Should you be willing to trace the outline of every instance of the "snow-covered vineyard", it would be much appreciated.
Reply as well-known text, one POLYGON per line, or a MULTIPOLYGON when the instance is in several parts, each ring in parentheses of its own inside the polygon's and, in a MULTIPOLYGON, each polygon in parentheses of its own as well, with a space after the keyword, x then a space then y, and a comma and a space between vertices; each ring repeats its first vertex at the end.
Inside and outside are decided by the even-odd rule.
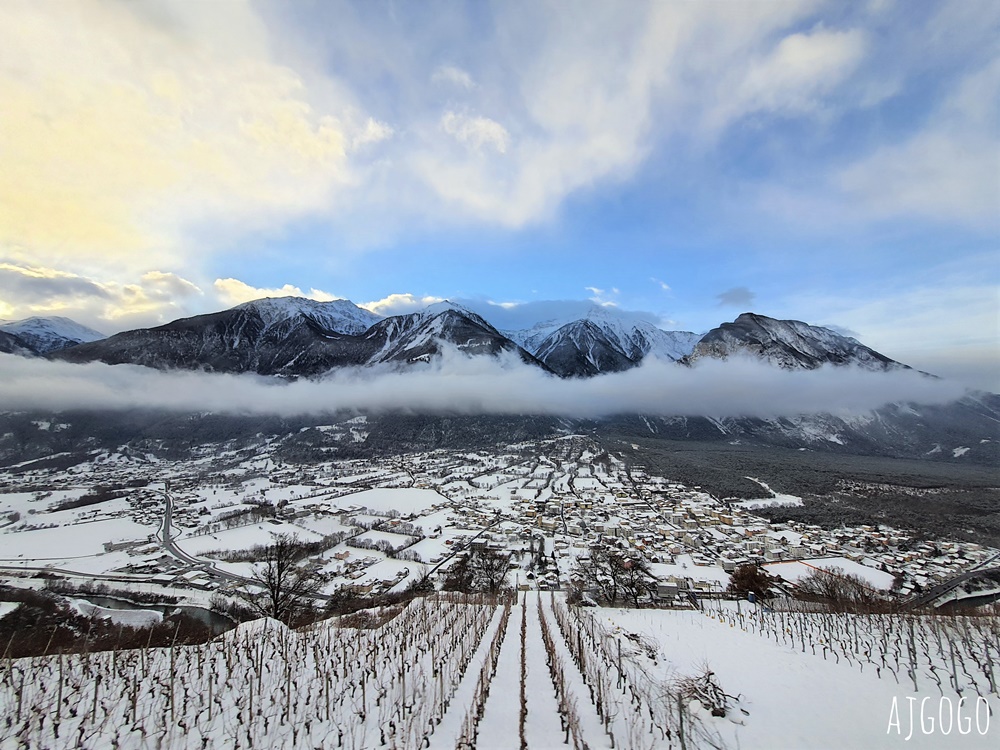
POLYGON ((1000 648, 995 618, 782 613, 729 603, 702 612, 568 607, 560 595, 529 593, 501 598, 437 594, 396 607, 372 610, 294 631, 272 620, 252 621, 205 645, 7 659, 0 670, 0 747, 5 748, 526 748, 758 748, 892 747, 906 741, 908 697, 931 700, 936 732, 915 731, 906 747, 996 747, 1000 729, 992 714, 1000 702, 993 662, 1000 648), (945 737, 944 710, 969 724, 950 724, 945 737), (894 706, 901 732, 892 728, 894 706))

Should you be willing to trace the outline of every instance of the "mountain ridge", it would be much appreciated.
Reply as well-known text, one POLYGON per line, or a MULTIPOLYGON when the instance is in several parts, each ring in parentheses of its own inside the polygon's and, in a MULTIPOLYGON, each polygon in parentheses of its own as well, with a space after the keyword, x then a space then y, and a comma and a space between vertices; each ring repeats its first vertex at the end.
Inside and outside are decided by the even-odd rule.
POLYGON ((338 367, 363 366, 388 363, 412 364, 440 354, 442 341, 468 353, 496 355, 503 351, 515 352, 525 362, 547 368, 476 315, 445 309, 379 319, 360 331, 365 319, 340 306, 336 315, 314 305, 282 304, 280 300, 262 304, 245 303, 223 311, 185 318, 152 328, 126 331, 104 339, 53 352, 50 357, 76 363, 99 361, 109 364, 135 364, 162 369, 187 369, 234 373, 252 373, 292 378, 318 376, 338 367))
POLYGON ((291 377, 317 377, 336 368, 391 364, 406 366, 440 355, 442 343, 472 356, 495 356, 503 351, 514 352, 522 361, 565 378, 587 377, 632 369, 650 358, 690 366, 705 358, 724 360, 737 355, 750 356, 784 369, 815 369, 825 365, 854 366, 878 372, 911 368, 829 328, 747 312, 703 334, 662 330, 640 317, 609 311, 594 304, 582 317, 568 322, 552 318, 527 329, 502 331, 477 312, 446 299, 413 313, 384 317, 342 299, 324 302, 296 297, 254 299, 225 310, 175 320, 165 324, 40 351, 21 339, 4 338, 0 350, 27 355, 34 353, 70 362, 100 361, 109 364, 135 364, 162 369, 185 369, 291 377))
POLYGON ((783 369, 814 369, 826 364, 838 365, 853 364, 869 370, 880 371, 909 368, 862 344, 855 339, 838 333, 828 328, 813 326, 797 320, 780 320, 750 312, 739 315, 732 323, 724 323, 709 332, 699 340, 685 360, 690 364, 704 357, 724 359, 741 352, 755 355, 783 369))

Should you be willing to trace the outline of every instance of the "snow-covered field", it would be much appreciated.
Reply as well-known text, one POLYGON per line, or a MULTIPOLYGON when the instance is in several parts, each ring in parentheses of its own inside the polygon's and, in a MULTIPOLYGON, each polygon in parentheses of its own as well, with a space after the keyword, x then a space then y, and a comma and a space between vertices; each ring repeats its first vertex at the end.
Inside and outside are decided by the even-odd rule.
POLYGON ((258 545, 265 546, 273 543, 276 533, 295 534, 305 541, 312 541, 320 539, 322 535, 288 523, 276 524, 265 522, 217 532, 213 534, 187 537, 178 540, 178 546, 191 554, 200 555, 210 551, 227 550, 244 550, 258 545))
POLYGON ((131 540, 142 540, 149 536, 151 530, 126 518, 121 517, 97 521, 71 524, 46 528, 24 529, 0 536, 2 547, 0 557, 6 561, 30 559, 54 562, 70 560, 78 558, 104 554, 104 543, 131 540))
POLYGON ((992 714, 1000 705, 993 660, 997 639, 995 619, 792 614, 727 602, 707 611, 568 609, 561 596, 531 592, 506 601, 458 600, 442 595, 391 609, 373 610, 367 623, 331 620, 296 633, 269 619, 250 622, 204 646, 12 660, 0 670, 0 715, 12 717, 9 725, 0 722, 0 748, 41 747, 199 748, 203 747, 498 748, 557 748, 719 748, 807 750, 811 748, 996 748, 1000 739, 1000 722, 992 714), (725 706, 725 716, 711 715, 711 705, 725 706))
POLYGON ((795 583, 821 569, 826 570, 838 570, 844 573, 857 576, 873 588, 887 592, 893 586, 893 576, 888 573, 843 557, 826 557, 766 564, 764 568, 770 573, 778 576, 791 583, 795 583))
POLYGON ((792 495, 779 493, 774 492, 769 485, 758 479, 751 477, 745 477, 761 486, 763 490, 767 493, 768 497, 747 499, 733 503, 734 506, 748 510, 776 507, 795 507, 802 506, 803 502, 802 498, 792 495))
MULTIPOLYGON (((939 713, 956 720, 959 694, 945 683, 940 691, 929 676, 931 663, 922 653, 918 663, 917 692, 904 667, 895 674, 882 668, 879 654, 868 664, 864 652, 874 650, 866 643, 855 655, 853 645, 833 646, 829 643, 858 627, 860 640, 865 624, 844 614, 843 629, 828 629, 827 615, 797 615, 811 634, 805 636, 805 652, 797 639, 798 623, 788 615, 784 630, 763 628, 750 622, 759 612, 743 605, 744 628, 731 607, 718 612, 634 610, 598 611, 604 624, 618 634, 636 634, 643 642, 655 644, 655 660, 633 648, 648 670, 666 680, 678 673, 693 673, 706 664, 726 693, 740 697, 739 706, 747 711, 738 724, 716 726, 727 747, 754 748, 876 748, 899 747, 943 748, 947 747, 996 748, 1000 742, 1000 717, 992 716, 985 736, 975 728, 976 697, 981 695, 993 712, 1000 709, 1000 697, 982 673, 973 681, 960 670, 959 685, 967 699, 962 714, 974 720, 970 734, 960 735, 956 726, 946 735, 940 730, 939 713), (933 714, 936 731, 924 734, 918 717, 909 742, 910 698, 916 698, 915 714, 925 697, 924 714, 933 714), (832 648, 841 648, 835 657, 832 648)), ((933 659, 937 671, 944 671, 946 659, 933 659)), ((986 722, 985 710, 980 704, 980 727, 986 722)), ((965 649, 971 672, 977 669, 965 649)), ((928 647, 918 639, 920 650, 928 647)))
POLYGON ((446 498, 434 491, 421 489, 384 489, 380 488, 358 492, 343 499, 351 504, 361 506, 375 512, 387 512, 395 510, 402 514, 413 513, 426 510, 437 504, 448 502, 446 498))

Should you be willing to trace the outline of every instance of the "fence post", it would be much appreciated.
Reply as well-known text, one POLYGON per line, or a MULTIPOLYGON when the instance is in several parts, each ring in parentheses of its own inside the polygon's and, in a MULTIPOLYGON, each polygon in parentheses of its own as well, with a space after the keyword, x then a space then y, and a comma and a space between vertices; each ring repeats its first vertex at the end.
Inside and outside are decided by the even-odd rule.
POLYGON ((683 697, 678 694, 678 710, 679 732, 679 738, 681 750, 686 750, 686 745, 685 741, 684 728, 683 697))

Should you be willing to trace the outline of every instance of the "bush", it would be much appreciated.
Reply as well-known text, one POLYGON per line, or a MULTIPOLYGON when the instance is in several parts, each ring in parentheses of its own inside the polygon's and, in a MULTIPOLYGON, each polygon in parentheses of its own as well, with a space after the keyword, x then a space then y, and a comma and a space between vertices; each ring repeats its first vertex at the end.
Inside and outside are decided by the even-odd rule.
POLYGON ((770 597, 770 590, 773 580, 768 574, 756 565, 750 564, 738 566, 731 575, 731 579, 727 589, 729 593, 745 597, 748 593, 753 593, 757 597, 762 599, 770 597))

